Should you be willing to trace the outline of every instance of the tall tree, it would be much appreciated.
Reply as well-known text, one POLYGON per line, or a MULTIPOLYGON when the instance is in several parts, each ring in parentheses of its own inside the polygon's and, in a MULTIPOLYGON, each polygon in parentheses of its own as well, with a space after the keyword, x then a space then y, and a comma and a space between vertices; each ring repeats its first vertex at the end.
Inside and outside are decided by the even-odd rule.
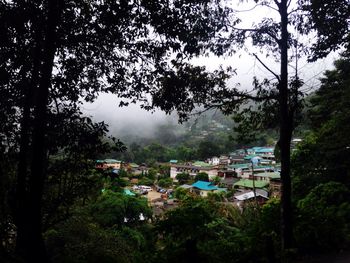
MULTIPOLYGON (((168 112, 176 108, 181 118, 186 119, 187 113, 193 111, 197 105, 202 105, 205 110, 216 108, 227 114, 236 113, 244 125, 248 124, 251 131, 263 128, 279 127, 279 140, 277 146, 280 150, 282 190, 281 210, 282 248, 287 249, 293 247, 293 228, 292 221, 293 215, 291 201, 290 153, 290 143, 294 129, 298 125, 301 108, 302 89, 303 83, 299 76, 298 61, 302 55, 311 54, 310 59, 322 57, 340 46, 347 44, 349 18, 348 14, 349 8, 345 0, 336 1, 339 5, 316 0, 304 1, 273 0, 269 1, 256 1, 252 9, 256 13, 258 8, 267 9, 276 15, 265 17, 259 22, 255 22, 251 28, 241 27, 235 11, 230 14, 231 19, 224 29, 210 44, 210 51, 216 55, 230 54, 243 47, 249 42, 261 52, 275 59, 279 64, 279 71, 275 70, 257 54, 253 52, 250 53, 267 72, 267 77, 261 81, 254 77, 252 91, 240 89, 236 87, 228 87, 224 81, 209 82, 205 80, 209 74, 205 72, 205 67, 195 67, 188 64, 177 64, 173 62, 175 69, 162 80, 163 88, 153 92, 153 105, 158 106, 168 112), (322 17, 326 19, 327 25, 331 25, 333 29, 342 29, 336 33, 322 25, 322 17), (314 40, 305 36, 313 30, 317 30, 318 37, 314 40), (331 46, 322 45, 322 40, 326 40, 331 46), (248 105, 241 110, 242 103, 248 105), (290 72, 290 68, 294 68, 293 73, 290 72), (291 64, 294 60, 296 65, 291 64)), ((229 79, 231 71, 221 72, 221 80, 229 79)), ((247 131, 242 129, 239 125, 238 130, 247 131)))
POLYGON ((68 113, 81 115, 79 108, 82 99, 92 101, 101 92, 112 92, 124 98, 132 97, 132 101, 145 100, 141 95, 157 86, 161 77, 169 72, 169 61, 175 53, 178 60, 189 55, 198 54, 202 48, 201 43, 207 43, 225 24, 227 11, 219 2, 203 1, 138 1, 65 1, 61 0, 33 2, 21 1, 0 1, 1 20, 0 33, 1 37, 0 56, 1 89, 5 91, 0 105, 5 115, 6 120, 14 119, 13 124, 1 128, 1 137, 2 143, 10 139, 12 134, 19 139, 13 149, 19 149, 16 195, 16 203, 14 216, 17 229, 17 252, 28 262, 47 261, 41 234, 41 217, 43 188, 46 177, 47 158, 52 141, 52 119, 54 115, 59 116, 63 108, 68 113))
POLYGON ((317 40, 312 47, 312 54, 310 57, 311 60, 315 60, 324 57, 330 53, 330 52, 338 50, 340 48, 344 48, 349 50, 350 46, 350 4, 349 0, 335 0, 331 1, 313 0, 299 0, 300 7, 304 10, 308 12, 309 16, 305 17, 306 22, 305 24, 308 29, 315 29, 316 31, 317 40))
POLYGON ((350 153, 350 141, 347 132, 350 127, 350 105, 349 101, 350 97, 350 61, 349 57, 344 56, 335 62, 335 69, 326 71, 321 79, 321 86, 315 93, 311 94, 309 99, 310 105, 306 115, 310 120, 310 125, 311 131, 302 143, 298 146, 298 150, 293 155, 293 190, 295 193, 295 198, 299 199, 306 196, 310 190, 319 184, 331 181, 337 181, 349 186, 349 179, 350 169, 349 165, 350 153))
MULTIPOLYGON (((256 7, 268 8, 279 15, 276 20, 272 17, 263 18, 261 22, 250 28, 239 28, 240 19, 234 18, 227 24, 226 29, 212 46, 211 51, 218 55, 230 53, 235 51, 235 47, 240 48, 249 40, 265 54, 273 56, 279 63, 279 74, 271 68, 256 54, 252 54, 272 78, 268 77, 261 81, 254 77, 253 86, 253 92, 235 87, 228 87, 225 82, 229 75, 229 71, 221 74, 221 82, 212 83, 204 81, 207 77, 203 67, 194 67, 188 64, 184 65, 176 65, 177 69, 170 74, 163 81, 164 87, 158 92, 154 92, 153 103, 168 112, 176 107, 180 116, 186 118, 186 113, 195 109, 196 105, 201 104, 205 109, 216 108, 227 114, 232 113, 238 113, 244 119, 248 119, 253 124, 252 129, 275 125, 279 126, 279 139, 278 144, 281 154, 282 199, 281 212, 282 245, 284 249, 293 248, 293 239, 291 193, 290 164, 290 143, 293 131, 296 124, 295 120, 300 109, 300 88, 302 84, 297 71, 291 76, 288 69, 290 59, 300 56, 299 49, 304 48, 295 36, 295 32, 305 30, 302 19, 304 14, 296 7, 292 9, 290 1, 284 0, 276 1, 256 1, 256 7), (240 111, 240 105, 252 101, 257 105, 255 109, 251 106, 240 111), (289 53, 292 48, 298 52, 289 53), (181 97, 175 97, 176 92, 181 97), (198 75, 194 79, 193 75, 198 75), (293 30, 288 29, 292 26, 293 30)), ((231 15, 235 15, 234 11, 231 15)))

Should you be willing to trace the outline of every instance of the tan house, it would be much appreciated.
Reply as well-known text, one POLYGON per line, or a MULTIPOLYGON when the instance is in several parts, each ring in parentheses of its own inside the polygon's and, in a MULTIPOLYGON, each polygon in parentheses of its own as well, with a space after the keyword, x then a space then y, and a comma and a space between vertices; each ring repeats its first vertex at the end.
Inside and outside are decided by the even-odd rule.
POLYGON ((121 169, 122 165, 122 161, 117 160, 113 159, 105 159, 103 160, 98 160, 97 159, 95 168, 98 169, 102 169, 104 170, 109 168, 116 169, 121 169))
POLYGON ((176 181, 176 175, 182 173, 187 173, 191 176, 194 177, 199 173, 203 172, 207 173, 209 178, 211 179, 217 176, 219 171, 218 167, 212 166, 206 163, 202 162, 196 162, 196 163, 176 164, 171 164, 170 171, 170 177, 176 181))

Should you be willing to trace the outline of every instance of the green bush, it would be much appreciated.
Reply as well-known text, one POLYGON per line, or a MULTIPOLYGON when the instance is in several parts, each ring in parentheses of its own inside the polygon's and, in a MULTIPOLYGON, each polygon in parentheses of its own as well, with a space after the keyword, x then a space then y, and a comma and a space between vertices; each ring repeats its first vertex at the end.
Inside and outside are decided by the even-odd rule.
POLYGON ((171 187, 173 183, 173 180, 170 178, 163 178, 165 179, 161 179, 158 181, 158 185, 161 187, 168 188, 166 187, 171 187))
POLYGON ((296 238, 301 249, 305 251, 323 251, 338 250, 347 247, 350 243, 350 205, 349 201, 350 193, 348 188, 343 184, 335 182, 328 182, 330 183, 321 184, 313 189, 306 197, 298 202, 298 214, 296 228, 296 238))
POLYGON ((154 180, 144 177, 145 178, 140 179, 138 184, 141 185, 152 186, 154 182, 154 180))

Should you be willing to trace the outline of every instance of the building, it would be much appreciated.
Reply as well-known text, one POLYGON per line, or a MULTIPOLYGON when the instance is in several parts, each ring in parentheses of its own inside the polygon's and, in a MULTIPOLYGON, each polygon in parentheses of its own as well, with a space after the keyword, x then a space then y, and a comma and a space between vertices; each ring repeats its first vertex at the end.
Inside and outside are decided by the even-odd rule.
POLYGON ((237 204, 239 207, 243 207, 245 203, 249 202, 253 202, 256 197, 256 199, 257 203, 261 205, 265 203, 269 198, 264 194, 262 194, 258 191, 256 191, 255 196, 253 191, 248 191, 250 192, 241 193, 237 195, 234 196, 234 198, 237 202, 237 204))
POLYGON ((209 159, 208 158, 208 163, 211 165, 215 166, 220 164, 220 158, 215 156, 213 157, 209 159))
MULTIPOLYGON (((272 178, 273 179, 280 179, 280 173, 278 172, 263 172, 261 173, 254 173, 254 179, 257 181, 261 180, 270 182, 272 178)), ((253 179, 253 174, 252 176, 251 174, 249 179, 253 179)))
POLYGON ((96 163, 95 168, 98 169, 102 169, 104 170, 110 168, 120 170, 122 167, 122 161, 117 160, 113 159, 105 159, 103 160, 97 160, 96 163))
POLYGON ((242 179, 235 183, 234 184, 234 188, 247 189, 253 189, 255 184, 255 188, 260 188, 258 189, 267 188, 270 182, 263 180, 253 180, 255 181, 248 179, 242 179))
POLYGON ((192 185, 191 191, 203 197, 207 197, 208 193, 212 192, 212 193, 216 192, 225 191, 227 190, 224 188, 220 188, 214 185, 213 184, 212 182, 198 181, 193 184, 192 185))
POLYGON ((196 163, 178 164, 171 164, 170 171, 170 177, 175 180, 176 180, 176 175, 180 173, 188 173, 190 176, 195 177, 198 173, 203 172, 207 173, 209 178, 211 179, 217 176, 218 174, 218 168, 210 165, 208 163, 202 162, 194 162, 196 163))
POLYGON ((271 178, 270 181, 269 190, 270 188, 270 196, 273 197, 281 197, 281 189, 282 185, 281 180, 280 178, 271 178))

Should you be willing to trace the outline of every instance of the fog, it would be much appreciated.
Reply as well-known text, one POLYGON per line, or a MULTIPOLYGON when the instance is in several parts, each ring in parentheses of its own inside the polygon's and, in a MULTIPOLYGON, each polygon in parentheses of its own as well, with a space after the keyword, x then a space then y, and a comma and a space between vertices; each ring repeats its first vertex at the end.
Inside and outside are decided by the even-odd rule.
POLYGON ((181 125, 177 123, 177 118, 175 114, 167 115, 163 112, 158 110, 150 112, 140 108, 140 105, 136 104, 130 104, 124 107, 119 107, 120 100, 114 95, 110 94, 101 94, 94 103, 84 104, 82 111, 87 115, 92 116, 95 121, 105 121, 109 126, 110 134, 120 139, 130 141, 131 138, 155 138, 157 129, 164 124, 174 125, 177 129, 181 130, 181 125))
MULTIPOLYGON (((131 104, 129 106, 120 108, 118 99, 115 95, 107 94, 101 94, 97 100, 91 104, 84 104, 83 109, 84 113, 93 117, 95 121, 104 121, 110 125, 110 133, 114 136, 121 138, 143 137, 148 138, 153 138, 161 125, 170 123, 174 125, 175 130, 183 130, 177 122, 176 114, 169 116, 160 111, 150 112, 140 109, 139 105, 131 104)), ((272 56, 268 57, 260 50, 247 43, 242 51, 236 53, 231 56, 218 58, 213 56, 196 58, 191 61, 195 65, 204 65, 210 70, 216 70, 220 65, 229 66, 236 69, 237 75, 228 81, 228 85, 235 85, 239 82, 241 90, 252 90, 252 81, 254 76, 261 80, 264 78, 272 79, 273 75, 264 68, 264 67, 252 54, 258 54, 259 58, 271 69, 278 74, 279 70, 279 64, 272 56)), ((302 91, 307 94, 315 90, 319 87, 319 79, 325 70, 332 68, 333 61, 338 58, 337 52, 329 55, 326 59, 320 60, 315 63, 307 63, 306 56, 298 61, 298 74, 305 82, 302 91)), ((238 12, 243 22, 241 26, 247 28, 260 19, 258 18, 268 17, 277 18, 275 13, 268 8, 264 8, 258 12, 254 11, 253 16, 251 12, 238 12)), ((251 9, 255 4, 241 4, 238 9, 251 9)), ((290 69, 290 76, 294 75, 295 62, 291 62, 290 69)), ((294 50, 290 50, 291 55, 294 50)))
MULTIPOLYGON (((154 138, 161 125, 168 124, 174 125, 174 130, 181 133, 184 129, 177 121, 176 112, 170 116, 158 110, 151 112, 141 109, 138 104, 131 104, 125 107, 119 107, 119 100, 115 95, 109 94, 101 94, 94 103, 85 103, 82 110, 87 115, 92 116, 95 121, 104 121, 109 124, 110 130, 110 134, 118 138, 131 141, 135 138, 154 138)), ((242 90, 251 90, 253 75, 260 79, 272 77, 257 61, 247 54, 238 54, 234 56, 225 58, 209 57, 196 58, 192 63, 196 65, 205 65, 210 70, 214 70, 220 66, 218 65, 231 66, 237 69, 237 75, 232 78, 227 85, 233 85, 239 83, 242 90)), ((331 54, 327 58, 311 64, 304 61, 299 62, 300 77, 306 82, 302 89, 304 92, 309 93, 315 90, 319 87, 319 79, 325 70, 332 68, 333 61, 338 57, 337 54, 331 54)), ((272 59, 262 58, 270 64, 272 68, 277 67, 277 64, 272 59)))

